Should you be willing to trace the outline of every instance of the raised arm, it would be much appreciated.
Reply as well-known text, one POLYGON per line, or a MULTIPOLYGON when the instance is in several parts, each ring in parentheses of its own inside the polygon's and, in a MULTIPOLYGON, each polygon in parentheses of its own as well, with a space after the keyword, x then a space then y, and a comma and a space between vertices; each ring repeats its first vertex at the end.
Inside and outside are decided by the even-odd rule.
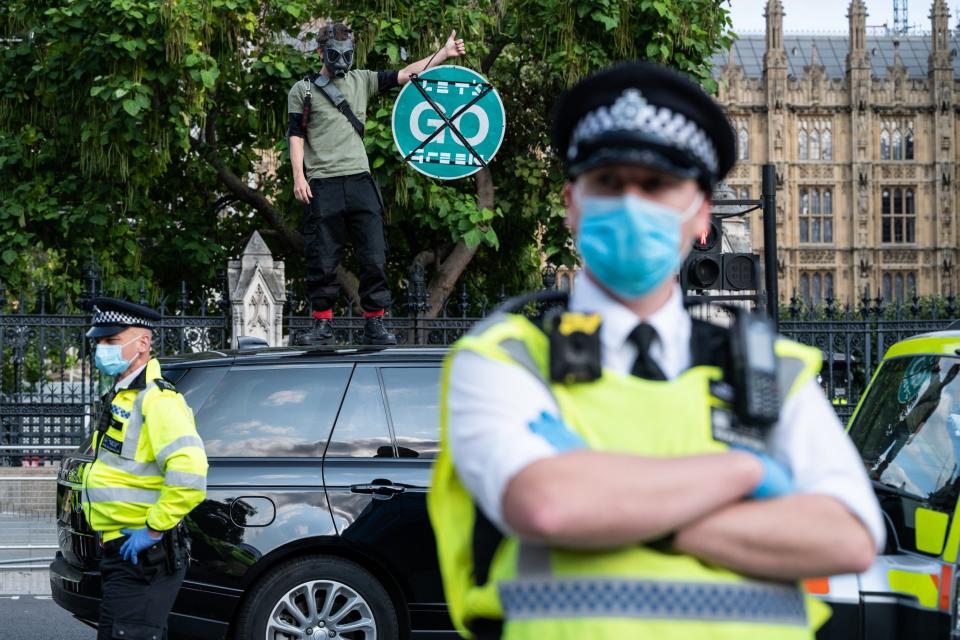
POLYGON ((410 79, 412 75, 421 73, 427 69, 441 64, 450 58, 458 57, 465 54, 465 47, 463 39, 456 39, 456 30, 451 32, 444 46, 435 53, 411 64, 399 71, 397 80, 400 85, 405 85, 410 79))

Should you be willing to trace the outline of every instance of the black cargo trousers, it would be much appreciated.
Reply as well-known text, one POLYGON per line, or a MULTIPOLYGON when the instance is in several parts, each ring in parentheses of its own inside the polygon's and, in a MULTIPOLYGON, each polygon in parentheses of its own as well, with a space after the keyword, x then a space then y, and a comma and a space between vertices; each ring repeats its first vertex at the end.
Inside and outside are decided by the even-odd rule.
POLYGON ((104 544, 100 565, 102 592, 97 640, 165 640, 167 636, 167 620, 185 577, 187 566, 184 554, 178 568, 170 561, 168 545, 158 544, 139 553, 137 566, 119 556, 119 549, 125 537, 104 544))
POLYGON ((366 311, 375 312, 390 306, 391 298, 386 273, 386 246, 382 204, 378 190, 369 172, 345 176, 309 180, 312 198, 305 208, 303 230, 307 268, 308 291, 313 311, 325 311, 332 308, 338 298, 340 289, 335 272, 341 262, 346 241, 351 241, 359 269, 359 294, 362 308, 366 311))

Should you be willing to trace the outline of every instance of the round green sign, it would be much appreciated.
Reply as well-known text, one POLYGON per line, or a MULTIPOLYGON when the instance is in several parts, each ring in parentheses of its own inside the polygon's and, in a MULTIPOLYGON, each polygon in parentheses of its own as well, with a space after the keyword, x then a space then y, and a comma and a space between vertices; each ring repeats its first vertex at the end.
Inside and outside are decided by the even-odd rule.
POLYGON ((902 404, 908 404, 914 401, 918 396, 924 385, 929 381, 932 374, 932 370, 937 361, 936 357, 930 356, 918 356, 913 359, 905 369, 904 374, 898 389, 898 401, 902 404))
POLYGON ((492 160, 503 141, 505 129, 505 111, 499 95, 483 76, 469 69, 453 65, 442 65, 428 70, 410 81, 400 92, 393 109, 392 126, 395 144, 402 157, 415 169, 431 177, 448 180, 466 177, 478 171, 492 160))

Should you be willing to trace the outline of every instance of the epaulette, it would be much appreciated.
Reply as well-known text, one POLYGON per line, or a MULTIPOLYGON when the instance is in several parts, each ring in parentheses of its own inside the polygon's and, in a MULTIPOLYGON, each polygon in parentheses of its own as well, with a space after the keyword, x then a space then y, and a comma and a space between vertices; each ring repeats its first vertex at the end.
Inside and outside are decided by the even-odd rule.
POLYGON ((166 380, 162 378, 155 379, 156 386, 162 390, 176 392, 175 385, 166 380))

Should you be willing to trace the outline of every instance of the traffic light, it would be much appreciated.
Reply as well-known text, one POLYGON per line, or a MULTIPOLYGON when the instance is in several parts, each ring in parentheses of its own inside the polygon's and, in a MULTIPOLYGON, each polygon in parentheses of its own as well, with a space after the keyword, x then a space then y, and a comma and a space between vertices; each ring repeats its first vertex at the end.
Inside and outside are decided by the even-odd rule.
POLYGON ((759 258, 756 254, 744 253, 723 254, 723 286, 718 288, 729 290, 759 290, 759 258))
POLYGON ((722 273, 722 227, 719 219, 713 219, 705 233, 695 240, 691 251, 681 269, 681 284, 684 290, 695 289, 717 289, 722 287, 717 286, 722 273))
POLYGON ((712 219, 707 231, 695 240, 691 251, 682 266, 680 274, 681 285, 684 290, 729 290, 738 291, 759 289, 759 259, 757 255, 749 253, 722 253, 722 228, 720 219, 712 219))

